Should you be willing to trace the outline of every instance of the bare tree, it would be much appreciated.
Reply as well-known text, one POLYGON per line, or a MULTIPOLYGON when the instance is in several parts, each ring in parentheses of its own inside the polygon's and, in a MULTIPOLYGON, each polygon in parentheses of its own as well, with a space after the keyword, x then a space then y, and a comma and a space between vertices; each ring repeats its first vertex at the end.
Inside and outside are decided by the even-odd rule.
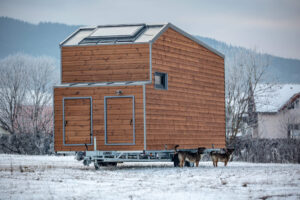
POLYGON ((28 67, 28 63, 26 61, 26 56, 19 54, 13 56, 9 56, 0 62, 0 126, 7 130, 12 134, 16 133, 18 125, 18 120, 17 119, 20 113, 23 101, 25 97, 27 84, 27 76, 28 76, 26 68, 28 67))
POLYGON ((28 69, 29 76, 28 77, 28 87, 24 104, 26 105, 23 110, 25 122, 29 119, 25 127, 30 130, 26 130, 33 133, 41 133, 43 132, 48 133, 52 132, 52 124, 53 114, 51 105, 52 101, 52 89, 53 85, 57 82, 57 76, 55 76, 55 64, 53 59, 46 57, 41 57, 32 60, 32 63, 28 69))
POLYGON ((22 54, 15 54, 17 55, 10 56, 0 61, 0 126, 8 130, 12 134, 5 142, 1 142, 1 145, 13 152, 21 153, 30 151, 32 148, 35 152, 43 153, 45 149, 49 149, 49 143, 52 139, 52 133, 53 129, 52 122, 53 117, 52 102, 52 87, 58 80, 57 71, 55 71, 55 60, 48 57, 34 57, 22 54))
POLYGON ((28 126, 32 128, 31 132, 39 138, 34 140, 35 144, 42 155, 44 149, 44 145, 48 143, 45 141, 49 139, 46 136, 53 133, 53 112, 51 104, 53 96, 52 91, 52 87, 57 81, 57 76, 55 76, 55 64, 53 59, 46 57, 40 57, 39 59, 35 59, 35 62, 31 66, 29 70, 30 75, 28 82, 29 88, 27 98, 27 104, 30 105, 26 111, 27 116, 26 117, 32 123, 28 126))
POLYGON ((238 133, 242 132, 243 130, 256 125, 257 121, 256 109, 255 100, 259 95, 264 95, 267 90, 271 89, 272 85, 267 83, 260 85, 260 84, 264 79, 268 65, 268 60, 264 59, 262 55, 254 51, 250 53, 250 51, 246 51, 239 54, 233 59, 227 72, 226 83, 226 134, 230 144, 234 140, 238 133))

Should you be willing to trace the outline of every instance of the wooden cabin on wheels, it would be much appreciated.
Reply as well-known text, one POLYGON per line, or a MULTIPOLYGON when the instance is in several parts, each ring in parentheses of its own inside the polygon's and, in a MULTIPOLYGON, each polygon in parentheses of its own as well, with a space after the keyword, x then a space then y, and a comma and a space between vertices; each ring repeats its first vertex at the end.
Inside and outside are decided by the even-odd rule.
POLYGON ((54 99, 55 151, 63 153, 72 152, 81 152, 79 157, 84 158, 84 165, 94 162, 96 167, 100 164, 130 161, 169 161, 174 153, 174 146, 179 144, 179 149, 189 151, 195 150, 199 147, 205 147, 209 149, 225 148, 225 120, 224 55, 215 50, 172 24, 168 23, 156 25, 140 24, 109 25, 84 28, 78 30, 60 44, 61 54, 61 84, 54 87, 54 99))

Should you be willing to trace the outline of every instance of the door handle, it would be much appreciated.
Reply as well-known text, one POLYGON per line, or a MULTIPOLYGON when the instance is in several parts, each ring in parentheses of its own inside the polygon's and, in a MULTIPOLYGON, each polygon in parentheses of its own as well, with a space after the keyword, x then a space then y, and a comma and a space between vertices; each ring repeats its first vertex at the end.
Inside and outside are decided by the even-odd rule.
POLYGON ((65 128, 67 125, 68 121, 65 121, 64 124, 65 128))
POLYGON ((131 126, 133 121, 133 120, 131 118, 130 123, 131 126))

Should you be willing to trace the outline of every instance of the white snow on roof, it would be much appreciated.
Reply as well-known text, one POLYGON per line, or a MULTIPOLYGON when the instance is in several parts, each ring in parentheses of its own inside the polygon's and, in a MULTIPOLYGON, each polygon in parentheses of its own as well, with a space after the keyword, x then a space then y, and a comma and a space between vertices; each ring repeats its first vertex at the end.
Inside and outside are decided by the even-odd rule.
MULTIPOLYGON (((93 38, 97 36, 113 37, 120 36, 130 36, 140 29, 143 26, 131 26, 133 25, 123 26, 125 25, 119 26, 117 25, 113 27, 109 26, 110 27, 104 27, 82 28, 80 29, 71 35, 71 36, 61 43, 63 46, 84 45, 79 43, 86 38, 93 38)), ((146 29, 140 34, 138 36, 132 43, 147 43, 151 41, 154 37, 160 33, 164 27, 165 24, 161 24, 157 25, 146 25, 146 29)), ((116 41, 116 43, 124 43, 121 41, 116 41)))
POLYGON ((162 27, 150 27, 152 28, 148 28, 142 35, 141 33, 141 36, 136 39, 135 42, 148 42, 152 40, 162 29, 162 27))
POLYGON ((93 29, 81 29, 79 30, 73 35, 69 38, 68 38, 64 44, 66 46, 78 45, 79 42, 90 35, 93 31, 93 29))
MULTIPOLYGON (((300 93, 300 84, 285 84, 283 85, 275 85, 272 90, 269 91, 264 93, 264 95, 258 95, 255 99, 256 107, 256 111, 259 112, 277 112, 284 104, 288 102, 290 98, 294 96, 295 94, 300 93)), ((263 85, 260 86, 263 87, 263 85)))

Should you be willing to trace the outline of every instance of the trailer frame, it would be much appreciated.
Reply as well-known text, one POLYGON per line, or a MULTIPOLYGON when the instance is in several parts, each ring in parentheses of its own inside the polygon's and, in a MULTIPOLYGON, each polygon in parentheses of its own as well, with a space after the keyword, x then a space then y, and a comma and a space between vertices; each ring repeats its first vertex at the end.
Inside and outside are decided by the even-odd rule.
MULTIPOLYGON (((93 163, 96 170, 100 168, 100 166, 115 166, 119 163, 128 162, 174 162, 174 166, 176 166, 174 159, 174 155, 176 154, 175 150, 169 150, 147 151, 103 151, 95 150, 94 151, 90 151, 68 152, 56 152, 59 154, 71 154, 75 155, 75 158, 79 161, 83 160, 83 165, 88 166, 93 163)), ((213 151, 216 152, 221 152, 223 149, 205 149, 203 154, 208 154, 213 151)), ((197 149, 180 149, 177 151, 197 152, 197 149)))

